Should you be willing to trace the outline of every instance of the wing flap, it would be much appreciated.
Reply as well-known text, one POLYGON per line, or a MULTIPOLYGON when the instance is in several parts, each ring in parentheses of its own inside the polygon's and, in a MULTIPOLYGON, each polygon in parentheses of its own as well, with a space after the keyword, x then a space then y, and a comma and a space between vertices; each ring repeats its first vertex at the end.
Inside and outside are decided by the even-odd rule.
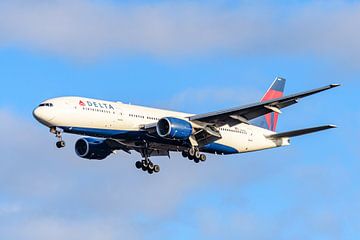
POLYGON ((337 128, 336 127, 335 125, 326 125, 322 126, 303 129, 290 131, 281 133, 273 134, 266 137, 268 138, 272 138, 272 139, 288 137, 294 137, 312 133, 329 129, 333 128, 337 128))
POLYGON ((133 150, 127 146, 120 141, 116 139, 109 139, 111 138, 107 139, 106 138, 105 142, 111 149, 118 150, 122 150, 127 153, 130 154, 131 154, 130 150, 133 150))

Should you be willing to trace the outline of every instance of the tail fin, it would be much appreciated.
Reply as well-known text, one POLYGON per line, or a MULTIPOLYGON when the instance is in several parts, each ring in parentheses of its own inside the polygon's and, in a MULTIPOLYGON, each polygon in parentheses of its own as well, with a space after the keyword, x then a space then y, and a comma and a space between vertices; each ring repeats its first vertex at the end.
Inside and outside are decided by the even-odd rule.
MULTIPOLYGON (((283 96, 286 80, 286 79, 279 77, 277 77, 265 94, 261 100, 261 102, 267 101, 272 99, 279 98, 283 96)), ((278 120, 279 114, 280 113, 272 112, 253 120, 251 123, 256 126, 271 130, 272 131, 276 131, 277 124, 278 120)))

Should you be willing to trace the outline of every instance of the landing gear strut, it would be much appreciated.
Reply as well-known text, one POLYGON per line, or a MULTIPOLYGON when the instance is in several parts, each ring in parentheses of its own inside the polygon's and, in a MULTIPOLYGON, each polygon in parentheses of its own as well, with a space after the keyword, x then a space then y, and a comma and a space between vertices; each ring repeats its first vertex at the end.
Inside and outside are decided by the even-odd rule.
POLYGON ((182 156, 185 158, 189 158, 187 159, 192 160, 197 163, 206 161, 206 155, 200 153, 199 149, 195 148, 190 148, 190 149, 182 151, 182 156))
POLYGON ((64 148, 66 144, 65 145, 65 141, 63 141, 62 136, 62 132, 56 129, 56 127, 52 127, 51 129, 50 127, 50 132, 54 134, 55 134, 55 135, 58 140, 56 143, 56 147, 60 149, 60 148, 64 148))
POLYGON ((146 171, 150 174, 156 173, 160 172, 160 166, 158 165, 154 165, 149 158, 148 147, 148 145, 146 141, 145 144, 145 148, 143 149, 143 153, 144 159, 135 163, 136 168, 139 169, 143 169, 141 170, 146 171))

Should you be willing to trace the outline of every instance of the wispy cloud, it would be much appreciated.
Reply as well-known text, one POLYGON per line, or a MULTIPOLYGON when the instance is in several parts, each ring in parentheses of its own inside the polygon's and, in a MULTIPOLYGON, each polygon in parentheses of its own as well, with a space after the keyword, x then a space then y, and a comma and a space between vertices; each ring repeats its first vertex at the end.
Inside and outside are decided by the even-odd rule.
POLYGON ((112 223, 106 221, 86 220, 81 220, 67 219, 55 217, 38 217, 29 218, 27 221, 20 221, 14 226, 9 226, 0 233, 5 238, 13 239, 44 240, 48 239, 59 240, 65 239, 74 240, 82 239, 97 240, 107 240, 118 239, 119 237, 129 239, 139 239, 137 233, 131 231, 131 227, 127 226, 127 227, 115 229, 112 223), (118 232, 118 235, 114 234, 118 232))
POLYGON ((150 4, 141 3, 137 4, 123 4, 85 0, 65 1, 15 1, 5 0, 0 3, 0 44, 7 46, 19 46, 32 50, 40 50, 61 55, 85 59, 117 53, 122 54, 146 54, 169 57, 178 56, 190 56, 215 53, 228 54, 270 54, 312 54, 328 58, 338 58, 342 61, 353 62, 359 62, 360 51, 358 27, 356 23, 360 21, 360 3, 341 3, 337 1, 317 1, 294 6, 290 5, 285 7, 279 5, 271 6, 264 4, 238 4, 233 7, 205 6, 199 3, 167 3, 163 2, 150 4))

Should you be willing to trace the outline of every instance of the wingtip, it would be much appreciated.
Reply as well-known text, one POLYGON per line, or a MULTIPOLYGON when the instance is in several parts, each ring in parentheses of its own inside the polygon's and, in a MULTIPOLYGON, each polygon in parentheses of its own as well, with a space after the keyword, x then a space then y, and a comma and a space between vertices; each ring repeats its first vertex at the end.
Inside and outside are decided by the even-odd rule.
POLYGON ((341 84, 331 84, 330 87, 333 88, 341 86, 341 84))
POLYGON ((332 124, 328 125, 329 128, 337 128, 337 126, 332 124))

